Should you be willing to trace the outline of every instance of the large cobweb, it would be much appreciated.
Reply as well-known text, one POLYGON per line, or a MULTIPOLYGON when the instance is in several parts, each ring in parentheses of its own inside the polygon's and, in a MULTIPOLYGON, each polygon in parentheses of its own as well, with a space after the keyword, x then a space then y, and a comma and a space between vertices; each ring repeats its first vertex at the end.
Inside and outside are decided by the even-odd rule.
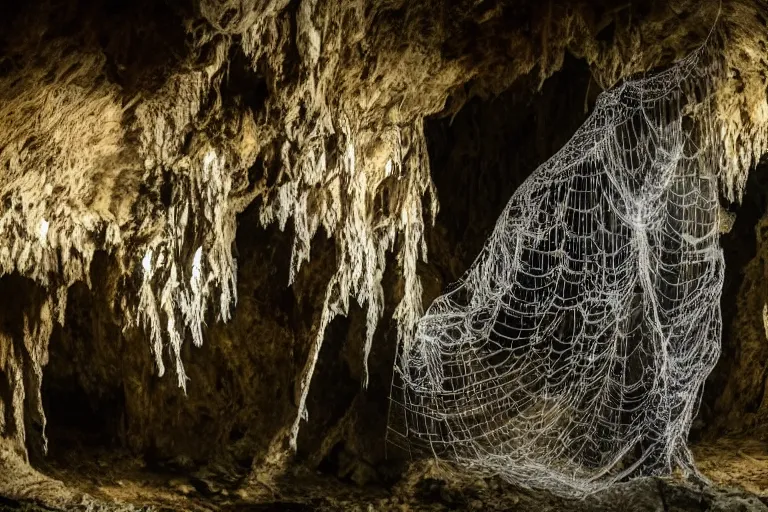
POLYGON ((718 358, 721 326, 720 299, 724 263, 718 240, 718 190, 715 174, 716 153, 706 85, 712 69, 704 69, 698 52, 656 76, 627 82, 600 95, 594 112, 563 149, 537 169, 511 198, 480 256, 457 286, 434 302, 417 325, 415 337, 403 346, 397 359, 389 440, 428 448, 438 457, 518 483, 572 495, 594 491, 626 477, 665 474, 676 468, 696 472, 686 441, 704 381, 718 358))

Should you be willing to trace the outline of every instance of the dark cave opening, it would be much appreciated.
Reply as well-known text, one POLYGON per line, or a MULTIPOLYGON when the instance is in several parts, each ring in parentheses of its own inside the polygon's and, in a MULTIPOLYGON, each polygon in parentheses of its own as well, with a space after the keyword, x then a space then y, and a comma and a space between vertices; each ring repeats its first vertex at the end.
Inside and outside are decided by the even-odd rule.
POLYGON ((567 54, 561 70, 545 81, 538 93, 530 94, 537 87, 535 74, 494 98, 473 98, 452 117, 428 118, 425 127, 431 169, 440 205, 436 226, 428 232, 427 239, 430 264, 440 267, 443 287, 457 280, 470 265, 482 248, 503 209, 517 188, 531 173, 564 145, 588 116, 600 91, 585 61, 567 54))
MULTIPOLYGON (((55 459, 80 450, 115 449, 120 447, 120 433, 123 428, 122 420, 124 416, 125 401, 122 389, 115 387, 104 391, 97 397, 87 392, 75 374, 65 375, 56 375, 52 370, 43 383, 43 402, 46 413, 49 444, 48 456, 55 459)), ((52 351, 52 367, 60 364, 67 355, 58 351, 52 351)))
MULTIPOLYGON (((40 286, 31 280, 14 273, 0 277, 0 403, 13 405, 23 410, 24 414, 20 416, 14 413, 13 407, 0 407, 0 435, 13 437, 20 442, 19 435, 24 435, 28 450, 33 454, 42 452, 44 442, 43 437, 43 420, 38 411, 39 404, 36 387, 39 383, 31 370, 35 364, 34 359, 39 359, 40 340, 35 338, 34 333, 39 326, 45 323, 42 315, 45 298, 44 292, 40 286)), ((19 452, 26 447, 16 446, 19 452)))
MULTIPOLYGON (((721 299, 722 323, 721 354, 716 366, 706 381, 700 410, 691 431, 690 440, 694 442, 706 439, 713 439, 722 434, 717 428, 712 428, 718 416, 725 412, 717 402, 723 395, 723 391, 737 369, 737 360, 743 342, 734 328, 739 307, 739 297, 745 277, 746 266, 757 256, 757 226, 768 210, 768 162, 764 159, 751 169, 747 181, 741 203, 727 204, 727 211, 735 217, 730 231, 721 235, 720 244, 723 250, 725 262, 725 274, 721 299)), ((756 412, 762 400, 760 395, 757 400, 750 403, 744 413, 756 412)), ((722 204, 728 203, 723 199, 722 204)))
MULTIPOLYGON (((46 415, 49 451, 46 457, 38 462, 51 462, 98 451, 122 449, 126 442, 126 406, 121 365, 122 339, 117 325, 110 323, 108 310, 99 301, 101 285, 97 284, 91 290, 85 283, 76 283, 69 289, 64 327, 56 325, 49 346, 49 359, 43 380, 42 397, 46 415), (102 349, 105 343, 109 350, 102 349)), ((98 270, 106 267, 106 254, 97 254, 93 265, 94 277, 99 276, 98 270)))

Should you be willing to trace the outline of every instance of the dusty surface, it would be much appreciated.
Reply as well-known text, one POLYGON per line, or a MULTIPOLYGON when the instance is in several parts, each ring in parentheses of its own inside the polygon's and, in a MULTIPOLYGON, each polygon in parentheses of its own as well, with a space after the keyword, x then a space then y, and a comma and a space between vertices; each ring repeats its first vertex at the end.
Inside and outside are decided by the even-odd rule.
POLYGON ((768 498, 768 442, 751 439, 737 439, 725 437, 711 444, 703 444, 695 447, 694 452, 700 470, 715 483, 721 485, 740 487, 762 498, 768 498))

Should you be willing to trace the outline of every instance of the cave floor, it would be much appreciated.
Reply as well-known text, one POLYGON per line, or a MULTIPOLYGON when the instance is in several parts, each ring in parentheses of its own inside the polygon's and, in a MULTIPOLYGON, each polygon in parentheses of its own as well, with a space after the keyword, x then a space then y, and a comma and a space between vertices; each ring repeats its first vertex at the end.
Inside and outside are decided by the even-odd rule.
POLYGON ((768 443, 754 439, 721 438, 715 442, 696 445, 692 447, 695 459, 700 470, 715 484, 725 486, 731 486, 741 488, 758 496, 768 502, 768 443))
MULTIPOLYGON (((214 471, 183 472, 146 467, 142 461, 106 452, 72 454, 69 459, 58 458, 40 469, 47 475, 65 484, 40 483, 21 474, 15 481, 29 480, 26 490, 10 499, 2 498, 4 480, 0 474, 0 510, 48 510, 55 509, 90 510, 178 510, 201 511, 253 510, 318 511, 431 510, 612 511, 644 511, 649 510, 768 511, 768 443, 752 439, 721 439, 716 442, 694 446, 693 450, 699 467, 714 485, 701 487, 678 478, 636 480, 581 499, 563 499, 546 492, 518 488, 493 479, 468 477, 431 462, 414 462, 399 482, 389 487, 378 485, 359 486, 330 476, 297 467, 281 474, 237 479, 214 476, 214 471)), ((0 458, 0 468, 5 474, 7 483, 14 469, 0 458)))

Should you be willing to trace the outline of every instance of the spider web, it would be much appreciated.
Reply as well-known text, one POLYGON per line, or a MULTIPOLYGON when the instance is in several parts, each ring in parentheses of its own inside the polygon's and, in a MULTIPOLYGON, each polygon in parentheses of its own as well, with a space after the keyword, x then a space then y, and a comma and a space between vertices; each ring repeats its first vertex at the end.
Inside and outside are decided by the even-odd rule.
POLYGON ((402 346, 396 362, 390 417, 389 441, 432 451, 435 456, 527 486, 542 487, 568 496, 593 492, 626 477, 667 474, 675 468, 696 473, 686 439, 700 399, 703 383, 719 356, 721 324, 720 303, 724 263, 718 240, 718 189, 715 177, 714 131, 708 111, 708 74, 696 53, 661 74, 629 82, 600 95, 594 112, 565 146, 531 175, 508 202, 481 254, 457 286, 434 301, 417 325, 415 337, 402 346))

